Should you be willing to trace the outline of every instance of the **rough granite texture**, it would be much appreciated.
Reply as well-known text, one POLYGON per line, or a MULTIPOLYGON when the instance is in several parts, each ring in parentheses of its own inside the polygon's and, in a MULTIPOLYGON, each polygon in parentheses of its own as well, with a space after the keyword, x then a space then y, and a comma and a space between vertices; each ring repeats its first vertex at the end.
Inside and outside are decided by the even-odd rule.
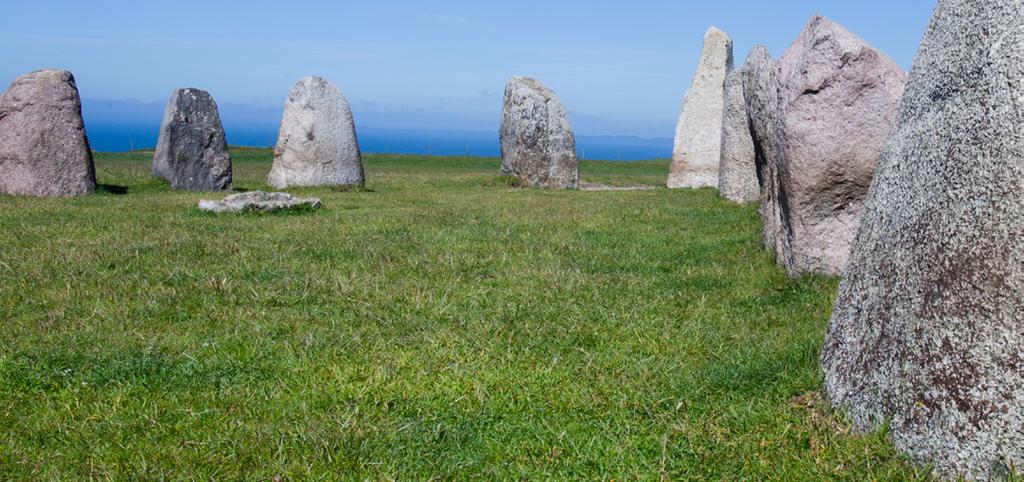
POLYGON ((743 70, 736 70, 729 73, 726 80, 725 99, 725 107, 721 133, 722 143, 718 191, 722 197, 732 202, 743 203, 757 202, 760 198, 760 188, 757 174, 755 148, 751 133, 750 120, 747 111, 743 83, 743 70))
POLYGON ((784 265, 782 257, 787 253, 781 246, 781 234, 780 201, 777 197, 778 193, 778 165, 784 153, 784 148, 779 117, 778 70, 778 63, 763 46, 756 46, 750 53, 741 71, 746 102, 755 154, 755 166, 759 184, 761 201, 760 208, 763 229, 762 234, 762 243, 765 249, 774 250, 778 255, 779 264, 784 265))
POLYGON ((733 68, 733 48, 731 38, 724 32, 713 26, 706 33, 700 62, 691 86, 685 97, 677 125, 674 143, 673 158, 667 183, 668 188, 687 188, 718 187, 719 163, 721 155, 722 127, 726 76, 733 68))
POLYGON ((826 389, 835 407, 846 410, 859 430, 874 430, 891 420, 889 432, 896 446, 920 464, 932 464, 940 478, 1004 479, 1010 467, 1024 468, 1024 172, 1024 4, 1019 0, 940 0, 918 53, 898 117, 881 157, 852 255, 844 273, 822 357, 826 389))
POLYGON ((514 76, 506 87, 500 135, 502 159, 501 174, 518 176, 532 187, 564 189, 577 189, 579 184, 579 168, 573 131, 564 107, 552 91, 533 79, 514 76))
POLYGON ((232 166, 224 131, 215 100, 205 91, 192 88, 174 90, 168 103, 160 130, 152 167, 154 177, 170 181, 173 189, 196 191, 223 191, 232 189, 232 166))
POLYGON ((779 66, 781 125, 784 153, 779 164, 778 189, 783 238, 782 247, 789 253, 781 257, 788 272, 797 275, 812 272, 838 276, 846 263, 863 209, 863 201, 872 180, 878 157, 898 111, 907 76, 894 61, 842 27, 817 15, 806 26, 796 41, 780 58, 779 66))
POLYGON ((71 72, 60 70, 40 70, 17 78, 0 98, 0 193, 41 197, 73 197, 94 193, 96 186, 95 168, 81 113, 81 102, 75 80, 71 72))
POLYGON ((322 205, 319 198, 299 198, 287 193, 274 192, 270 193, 259 191, 254 191, 230 195, 221 201, 207 200, 200 200, 198 206, 199 210, 217 213, 271 212, 298 209, 319 209, 322 205))
POLYGON ((332 83, 320 77, 308 77, 296 82, 286 102, 274 156, 273 166, 267 181, 268 185, 280 189, 292 186, 363 186, 365 182, 364 170, 351 109, 343 93, 332 83))

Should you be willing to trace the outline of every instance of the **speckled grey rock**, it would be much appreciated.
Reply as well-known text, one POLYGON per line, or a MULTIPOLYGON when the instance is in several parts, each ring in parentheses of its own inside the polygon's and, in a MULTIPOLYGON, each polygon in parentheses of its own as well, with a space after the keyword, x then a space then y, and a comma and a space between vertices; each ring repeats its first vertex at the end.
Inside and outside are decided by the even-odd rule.
POLYGON ((722 151, 719 178, 719 192, 722 197, 733 202, 740 203, 757 202, 760 198, 760 188, 757 174, 754 143, 752 138, 750 121, 747 111, 743 85, 743 74, 741 70, 734 70, 727 75, 725 94, 725 107, 722 126, 722 151))
POLYGON ((778 182, 779 165, 784 155, 784 143, 781 133, 778 85, 778 63, 763 46, 756 46, 750 53, 741 71, 743 80, 745 100, 750 121, 752 138, 755 150, 755 165, 760 187, 760 212, 762 220, 762 243, 764 247, 777 253, 779 264, 784 265, 782 258, 787 252, 782 248, 781 219, 778 195, 778 182))
POLYGON ((335 85, 320 77, 308 77, 296 82, 286 102, 275 151, 273 166, 267 181, 268 185, 280 189, 296 186, 363 186, 365 182, 363 165, 352 114, 348 101, 340 90, 335 85))
POLYGON ((726 33, 712 26, 705 34, 701 60, 690 87, 685 97, 676 130, 673 153, 673 158, 667 183, 669 188, 687 188, 718 187, 719 163, 722 152, 721 148, 725 82, 728 72, 732 70, 733 60, 732 40, 726 33))
POLYGON ((552 91, 534 79, 515 76, 508 82, 505 93, 500 136, 502 159, 501 173, 505 175, 515 175, 534 187, 564 189, 577 189, 579 184, 579 173, 574 134, 564 107, 552 91))
POLYGON ((74 197, 93 193, 96 186, 95 168, 81 113, 81 102, 75 79, 71 73, 63 70, 40 70, 17 78, 0 98, 0 193, 41 197, 74 197))
POLYGON ((907 76, 894 61, 842 27, 819 15, 809 22, 796 41, 779 60, 781 128, 785 153, 780 164, 778 191, 785 255, 781 256, 789 273, 795 275, 812 272, 838 276, 846 262, 859 224, 865 198, 873 176, 878 157, 897 113, 907 76))
POLYGON ((168 103, 160 130, 152 167, 153 176, 170 182, 173 189, 196 191, 222 191, 232 189, 232 163, 216 103, 206 91, 192 88, 174 90, 168 103))
POLYGON ((895 125, 880 158, 852 255, 844 273, 822 357, 826 388, 835 407, 846 410, 859 430, 875 430, 891 419, 890 434, 896 446, 920 464, 932 464, 941 478, 1003 478, 1009 467, 1024 468, 1024 188, 1024 28, 1024 3, 1018 0, 941 0, 920 48, 895 125))
POLYGON ((322 205, 319 198, 299 198, 287 193, 275 192, 270 193, 259 191, 254 191, 230 195, 221 201, 209 200, 200 200, 198 206, 200 210, 217 213, 271 212, 300 209, 319 209, 322 205))

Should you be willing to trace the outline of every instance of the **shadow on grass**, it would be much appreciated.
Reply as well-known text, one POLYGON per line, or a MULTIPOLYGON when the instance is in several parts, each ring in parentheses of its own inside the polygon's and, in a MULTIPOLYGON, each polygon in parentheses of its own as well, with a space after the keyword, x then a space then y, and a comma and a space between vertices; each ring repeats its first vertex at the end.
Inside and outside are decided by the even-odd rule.
POLYGON ((125 186, 114 185, 108 184, 98 184, 96 190, 98 192, 113 195, 126 195, 129 191, 129 187, 125 186))
POLYGON ((338 186, 331 186, 328 188, 331 192, 350 193, 371 193, 376 192, 372 189, 368 188, 364 186, 346 186, 340 185, 338 186))

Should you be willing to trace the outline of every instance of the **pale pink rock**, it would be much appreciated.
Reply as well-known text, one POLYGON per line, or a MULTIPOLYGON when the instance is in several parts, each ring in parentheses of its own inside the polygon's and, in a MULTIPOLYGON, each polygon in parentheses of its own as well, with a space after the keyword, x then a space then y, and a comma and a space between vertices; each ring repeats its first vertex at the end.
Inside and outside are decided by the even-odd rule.
POLYGON ((20 77, 14 81, 0 99, 0 193, 41 197, 73 197, 94 193, 96 186, 95 168, 81 113, 81 102, 75 79, 70 72, 62 70, 40 70, 20 77))

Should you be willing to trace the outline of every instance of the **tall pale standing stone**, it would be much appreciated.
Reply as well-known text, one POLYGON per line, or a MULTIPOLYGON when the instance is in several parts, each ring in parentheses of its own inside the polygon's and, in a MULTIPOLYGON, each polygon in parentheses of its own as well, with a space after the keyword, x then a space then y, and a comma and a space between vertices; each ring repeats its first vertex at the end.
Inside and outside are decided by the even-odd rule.
POLYGON ((681 113, 678 120, 674 144, 673 157, 667 184, 669 188, 688 188, 717 187, 722 138, 721 133, 724 108, 724 94, 726 75, 732 70, 733 60, 732 40, 726 33, 712 26, 706 33, 700 63, 690 88, 685 97, 681 113))

